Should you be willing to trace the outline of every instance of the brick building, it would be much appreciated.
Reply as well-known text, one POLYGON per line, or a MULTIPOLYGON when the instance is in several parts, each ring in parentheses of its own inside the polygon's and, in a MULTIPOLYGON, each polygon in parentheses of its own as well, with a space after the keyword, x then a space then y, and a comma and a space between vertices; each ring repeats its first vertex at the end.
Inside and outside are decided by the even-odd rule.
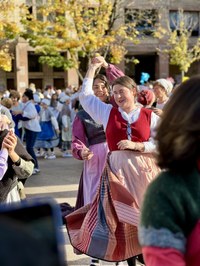
MULTIPOLYGON (((15 48, 15 59, 13 63, 13 68, 11 72, 6 72, 0 71, 0 88, 15 88, 22 92, 31 83, 35 83, 37 88, 43 89, 47 84, 52 84, 58 88, 62 88, 66 86, 66 84, 78 85, 78 77, 76 71, 72 69, 66 72, 53 68, 38 63, 38 55, 35 54, 33 48, 29 46, 27 42, 20 39, 15 48)), ((138 30, 145 31, 147 32, 145 38, 140 40, 140 44, 134 45, 131 43, 127 43, 128 52, 126 56, 128 58, 135 57, 141 62, 136 65, 123 61, 120 66, 125 72, 128 75, 134 78, 139 83, 141 72, 146 72, 150 74, 150 79, 154 80, 156 78, 172 76, 179 82, 180 76, 180 72, 176 66, 169 65, 168 58, 161 53, 157 53, 157 47, 161 48, 165 47, 165 42, 156 40, 147 35, 153 30, 153 26, 144 21, 145 22, 138 25, 138 30)), ((177 19, 177 9, 182 8, 187 16, 189 16, 195 21, 195 25, 191 39, 191 42, 200 37, 200 0, 195 0, 191 1, 187 0, 164 0, 154 0, 150 1, 146 0, 138 0, 132 1, 128 0, 123 2, 123 5, 120 11, 124 14, 123 19, 120 23, 124 23, 128 20, 132 19, 128 13, 128 11, 133 10, 135 15, 140 11, 144 12, 148 11, 158 19, 155 23, 159 21, 165 28, 166 18, 169 22, 173 18, 177 19)), ((17 0, 18 3, 24 2, 28 5, 32 7, 33 12, 37 13, 37 4, 46 0, 17 0)), ((187 75, 191 76, 200 72, 200 62, 195 62, 190 68, 187 75)))

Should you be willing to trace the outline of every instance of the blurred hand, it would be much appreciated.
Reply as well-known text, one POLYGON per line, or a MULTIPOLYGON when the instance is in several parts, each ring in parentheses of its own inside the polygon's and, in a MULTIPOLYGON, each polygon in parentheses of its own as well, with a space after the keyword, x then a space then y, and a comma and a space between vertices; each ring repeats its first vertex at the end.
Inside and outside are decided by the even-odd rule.
POLYGON ((58 129, 55 130, 57 135, 61 134, 60 133, 60 130, 58 129))
POLYGON ((152 110, 156 115, 161 116, 163 112, 164 111, 158 108, 153 108, 152 110))
POLYGON ((104 57, 99 55, 97 56, 96 56, 92 59, 92 63, 101 63, 101 67, 102 65, 105 69, 106 68, 108 67, 108 63, 106 62, 104 57))
POLYGON ((136 144, 136 143, 130 140, 122 140, 118 142, 117 145, 119 150, 127 150, 125 149, 135 150, 136 144))
POLYGON ((22 113, 24 112, 22 111, 13 111, 13 113, 12 111, 13 115, 23 114, 22 113))
POLYGON ((93 152, 91 152, 88 148, 84 148, 83 150, 82 148, 81 155, 82 159, 85 160, 89 160, 94 156, 93 152))
POLYGON ((90 67, 95 68, 95 70, 96 70, 101 67, 102 67, 103 62, 96 57, 95 57, 91 59, 90 67))
POLYGON ((8 151, 8 153, 9 155, 13 153, 17 144, 17 138, 13 131, 11 131, 13 130, 9 131, 7 135, 5 137, 2 144, 2 147, 6 148, 8 151))

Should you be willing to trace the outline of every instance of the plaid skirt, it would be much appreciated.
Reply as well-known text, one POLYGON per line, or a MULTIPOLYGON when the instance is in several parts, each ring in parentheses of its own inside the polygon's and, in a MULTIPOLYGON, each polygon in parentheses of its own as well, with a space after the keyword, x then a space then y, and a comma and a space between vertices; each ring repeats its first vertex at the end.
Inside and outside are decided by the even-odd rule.
POLYGON ((100 185, 95 198, 93 202, 79 209, 65 217, 67 229, 72 246, 79 251, 92 257, 98 258, 102 260, 113 261, 113 262, 125 260, 136 255, 141 253, 141 247, 138 240, 137 229, 137 225, 139 220, 140 212, 139 208, 130 192, 124 187, 116 176, 111 171, 108 162, 102 175, 100 185))

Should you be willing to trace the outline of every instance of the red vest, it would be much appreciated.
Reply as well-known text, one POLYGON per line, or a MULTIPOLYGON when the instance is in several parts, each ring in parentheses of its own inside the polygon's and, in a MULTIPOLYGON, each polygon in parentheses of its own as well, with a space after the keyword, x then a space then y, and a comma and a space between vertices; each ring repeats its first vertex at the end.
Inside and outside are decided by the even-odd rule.
MULTIPOLYGON (((126 120, 124 120, 117 108, 113 107, 111 111, 106 129, 106 137, 108 145, 110 151, 118 150, 117 143, 121 140, 123 140, 128 139, 127 132, 127 126, 128 124, 126 120)), ((152 111, 148 109, 144 108, 141 108, 141 109, 138 120, 131 124, 131 140, 135 142, 141 142, 148 141, 150 137, 150 133, 151 115, 152 111)))

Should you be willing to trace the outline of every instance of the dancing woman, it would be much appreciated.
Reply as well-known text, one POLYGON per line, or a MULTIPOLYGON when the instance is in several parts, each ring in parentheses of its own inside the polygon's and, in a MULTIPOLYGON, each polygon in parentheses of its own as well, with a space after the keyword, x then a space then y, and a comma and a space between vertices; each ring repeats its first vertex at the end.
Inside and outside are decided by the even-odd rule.
POLYGON ((126 76, 119 77, 113 82, 112 89, 115 101, 118 107, 113 107, 113 105, 104 103, 95 97, 92 89, 93 79, 96 71, 102 64, 103 62, 93 61, 89 68, 83 83, 82 90, 80 93, 80 102, 86 112, 98 123, 103 125, 110 153, 108 157, 106 168, 102 176, 98 192, 91 205, 87 205, 66 217, 68 231, 72 245, 78 250, 91 256, 110 261, 120 261, 125 260, 141 253, 141 248, 138 242, 137 230, 140 214, 140 209, 144 193, 148 185, 151 181, 158 174, 159 170, 155 163, 153 153, 155 149, 154 136, 159 117, 150 110, 141 107, 136 104, 137 91, 137 87, 134 81, 130 78, 126 76))

